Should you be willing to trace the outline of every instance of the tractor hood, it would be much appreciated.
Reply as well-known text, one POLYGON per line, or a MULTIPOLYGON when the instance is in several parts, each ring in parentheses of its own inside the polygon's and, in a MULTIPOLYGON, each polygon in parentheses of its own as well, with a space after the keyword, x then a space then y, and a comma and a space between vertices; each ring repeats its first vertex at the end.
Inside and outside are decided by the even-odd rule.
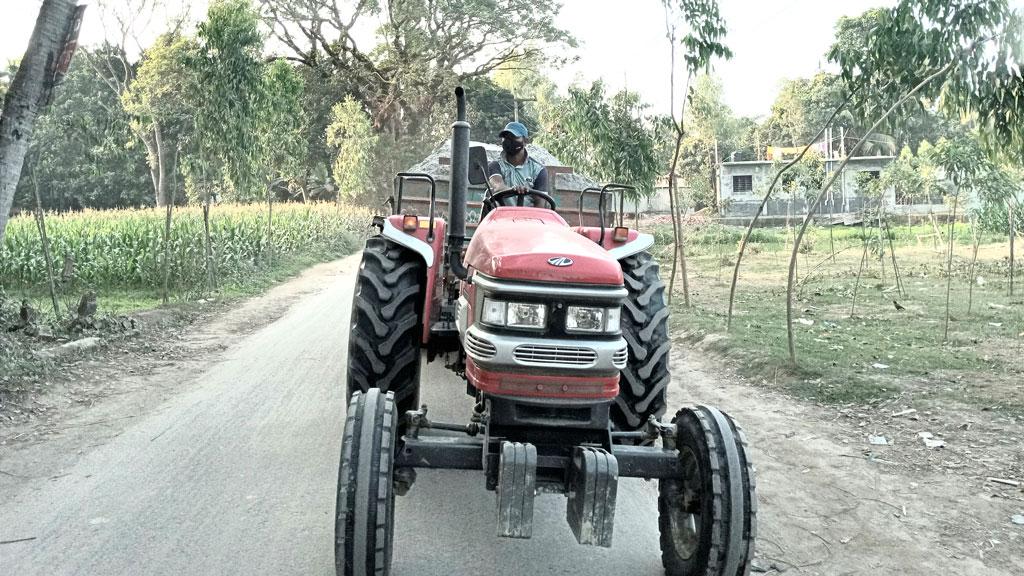
POLYGON ((605 249, 571 229, 557 213, 546 209, 522 207, 499 207, 486 216, 475 231, 466 253, 466 264, 477 271, 494 278, 538 282, 588 284, 622 286, 621 266, 605 249))

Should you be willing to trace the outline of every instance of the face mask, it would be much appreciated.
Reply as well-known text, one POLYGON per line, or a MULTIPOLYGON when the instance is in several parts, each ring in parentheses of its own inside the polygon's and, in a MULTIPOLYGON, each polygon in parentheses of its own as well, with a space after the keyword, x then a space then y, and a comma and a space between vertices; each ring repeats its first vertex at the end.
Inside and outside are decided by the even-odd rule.
POLYGON ((502 147, 504 152, 508 155, 513 156, 517 154, 522 150, 524 146, 522 143, 507 138, 502 140, 502 147))

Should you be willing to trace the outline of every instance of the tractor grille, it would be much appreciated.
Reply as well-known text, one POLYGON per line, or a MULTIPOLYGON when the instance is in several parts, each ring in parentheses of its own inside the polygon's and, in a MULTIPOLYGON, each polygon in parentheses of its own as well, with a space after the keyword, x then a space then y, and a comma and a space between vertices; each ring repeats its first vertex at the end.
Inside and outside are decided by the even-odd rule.
POLYGON ((597 358, 597 354, 593 349, 577 347, 525 344, 515 348, 513 354, 516 360, 524 364, 578 366, 587 366, 594 363, 597 358))
POLYGON ((615 352, 612 358, 613 365, 617 368, 621 370, 625 367, 628 361, 628 353, 627 348, 623 348, 619 351, 615 352))
POLYGON ((484 360, 492 359, 496 354, 496 348, 494 344, 476 334, 472 331, 467 331, 465 339, 465 346, 469 354, 474 358, 484 360))

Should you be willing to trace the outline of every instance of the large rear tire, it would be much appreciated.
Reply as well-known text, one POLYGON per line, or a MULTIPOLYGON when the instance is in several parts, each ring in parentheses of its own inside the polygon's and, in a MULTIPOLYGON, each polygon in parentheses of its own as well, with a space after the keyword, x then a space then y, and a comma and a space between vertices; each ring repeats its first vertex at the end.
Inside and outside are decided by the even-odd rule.
POLYGON ((379 389, 371 389, 365 393, 358 392, 353 395, 347 412, 339 473, 336 507, 335 542, 335 563, 337 576, 387 576, 391 565, 394 525, 394 494, 393 490, 394 450, 397 432, 396 409, 392 393, 383 394, 379 389))
POLYGON ((374 237, 367 240, 358 274, 352 308, 348 358, 347 393, 350 399, 355 392, 378 388, 386 392, 393 392, 400 414, 418 407, 419 390, 422 305, 423 297, 424 265, 418 254, 382 237, 374 237))
POLYGON ((682 478, 660 481, 658 502, 660 539, 663 563, 667 576, 748 576, 754 556, 757 504, 753 466, 747 458, 747 444, 742 430, 729 416, 707 405, 681 409, 674 419, 676 430, 675 441, 682 469, 682 478))
POLYGON ((622 309, 621 326, 623 337, 627 341, 629 358, 626 368, 621 371, 620 392, 612 407, 611 417, 618 430, 635 430, 643 426, 650 416, 662 417, 666 406, 666 390, 670 380, 669 368, 670 344, 668 336, 668 324, 669 310, 664 298, 665 284, 660 280, 658 262, 647 252, 641 252, 620 260, 624 282, 628 295, 622 309))

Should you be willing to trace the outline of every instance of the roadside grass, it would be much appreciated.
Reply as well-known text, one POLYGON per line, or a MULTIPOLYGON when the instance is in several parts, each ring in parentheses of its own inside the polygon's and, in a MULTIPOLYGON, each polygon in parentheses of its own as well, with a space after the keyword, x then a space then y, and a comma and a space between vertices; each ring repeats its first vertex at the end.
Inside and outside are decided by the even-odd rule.
MULTIPOLYGON (((733 362, 743 375, 814 401, 837 404, 861 404, 897 397, 963 402, 986 408, 1024 412, 1024 294, 1008 297, 1008 242, 988 236, 980 249, 974 275, 971 309, 968 314, 971 251, 969 228, 957 226, 950 300, 951 316, 948 340, 944 340, 946 290, 945 253, 941 245, 937 251, 929 238, 919 244, 917 236, 932 233, 930 228, 893 227, 893 242, 906 294, 898 294, 887 242, 883 269, 877 253, 870 253, 858 288, 856 278, 863 250, 859 228, 812 229, 808 252, 801 252, 798 267, 799 289, 793 302, 798 366, 789 364, 785 323, 785 288, 790 247, 783 229, 761 229, 759 240, 749 244, 741 268, 731 329, 725 330, 730 279, 741 228, 723 233, 716 224, 693 232, 687 241, 692 307, 684 307, 678 281, 672 305, 674 330, 702 348, 733 362), (851 312, 854 290, 858 291, 856 309, 851 312), (898 312, 893 299, 906 309, 898 312)), ((662 275, 667 279, 671 265, 671 247, 661 246, 662 275)))
MULTIPOLYGON (((265 205, 219 205, 211 211, 211 231, 215 281, 212 291, 207 288, 201 210, 195 207, 178 208, 174 215, 170 244, 169 300, 180 303, 213 296, 227 298, 255 294, 311 265, 351 253, 359 248, 371 218, 368 210, 352 206, 283 204, 274 209, 272 251, 267 242, 265 205)), ((74 214, 49 215, 47 219, 58 285, 58 301, 64 312, 74 309, 84 291, 96 292, 101 312, 126 313, 153 308, 163 301, 163 212, 152 209, 138 210, 90 211, 74 214)), ((28 216, 12 219, 0 250, 0 287, 9 299, 28 299, 40 313, 52 312, 41 245, 34 220, 28 216)))
MULTIPOLYGON (((112 333, 106 334, 104 318, 134 316, 162 306, 163 213, 155 210, 121 210, 48 216, 48 230, 54 251, 60 317, 54 316, 38 232, 31 217, 13 218, 0 249, 0 408, 43 386, 53 377, 59 363, 36 354, 57 341, 92 335, 116 337, 120 320, 110 323, 112 333), (79 329, 72 322, 81 296, 89 290, 97 295, 96 328, 79 329), (37 316, 33 333, 22 330, 19 312, 22 301, 27 301, 37 316), (73 274, 61 274, 66 254, 74 261, 73 274)), ((255 295, 313 265, 353 253, 361 247, 371 219, 369 210, 352 206, 286 204, 274 207, 272 256, 267 246, 265 205, 217 206, 212 213, 211 225, 217 274, 215 288, 207 290, 201 211, 192 206, 176 210, 171 237, 171 274, 168 299, 171 316, 184 323, 199 313, 198 300, 214 300, 227 307, 239 298, 255 295)))

